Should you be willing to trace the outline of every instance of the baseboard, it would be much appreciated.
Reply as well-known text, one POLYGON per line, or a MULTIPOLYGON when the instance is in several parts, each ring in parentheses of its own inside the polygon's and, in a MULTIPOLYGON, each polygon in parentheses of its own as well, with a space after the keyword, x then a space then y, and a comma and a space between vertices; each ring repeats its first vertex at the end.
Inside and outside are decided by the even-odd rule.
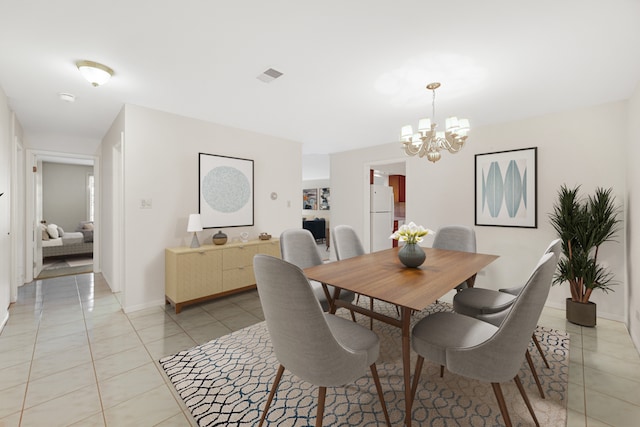
POLYGON ((148 302, 141 304, 130 306, 124 307, 123 305, 123 310, 126 314, 154 307, 160 306, 164 306, 166 302, 164 298, 159 300, 148 302))
POLYGON ((9 315, 8 308, 6 312, 6 313, 0 324, 0 334, 3 330, 3 329, 8 321, 9 319, 9 315))
MULTIPOLYGON (((597 318, 601 318, 609 320, 616 321, 626 324, 626 319, 618 314, 609 313, 607 312, 603 312, 598 309, 597 314, 597 318)), ((552 302, 547 301, 545 306, 562 310, 566 310, 566 303, 562 303, 552 302)))

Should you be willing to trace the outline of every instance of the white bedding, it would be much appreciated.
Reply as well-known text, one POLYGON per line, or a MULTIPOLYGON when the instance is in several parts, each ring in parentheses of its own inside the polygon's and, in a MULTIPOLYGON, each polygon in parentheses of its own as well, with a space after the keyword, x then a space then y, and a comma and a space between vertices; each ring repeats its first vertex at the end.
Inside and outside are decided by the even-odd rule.
POLYGON ((84 243, 84 236, 82 232, 64 232, 63 237, 55 238, 51 238, 48 240, 42 240, 42 247, 54 247, 58 246, 80 244, 84 243))
POLYGON ((42 240, 42 247, 50 247, 61 246, 63 245, 62 238, 54 238, 56 239, 42 240))

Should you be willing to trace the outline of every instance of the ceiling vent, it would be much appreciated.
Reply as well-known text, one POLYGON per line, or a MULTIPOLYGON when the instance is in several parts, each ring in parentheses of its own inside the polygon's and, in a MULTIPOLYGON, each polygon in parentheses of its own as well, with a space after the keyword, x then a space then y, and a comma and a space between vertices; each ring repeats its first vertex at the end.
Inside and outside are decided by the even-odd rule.
POLYGON ((262 82, 269 83, 283 75, 283 73, 271 68, 269 68, 261 74, 257 76, 257 79, 261 80, 262 82))

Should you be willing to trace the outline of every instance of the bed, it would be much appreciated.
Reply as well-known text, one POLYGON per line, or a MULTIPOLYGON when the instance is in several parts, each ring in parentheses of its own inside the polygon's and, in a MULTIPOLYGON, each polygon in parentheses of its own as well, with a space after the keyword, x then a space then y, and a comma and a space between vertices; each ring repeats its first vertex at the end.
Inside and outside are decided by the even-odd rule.
POLYGON ((82 221, 79 225, 75 232, 66 232, 60 227, 54 224, 42 225, 42 242, 43 258, 64 256, 68 255, 93 254, 93 222, 87 221, 82 221))

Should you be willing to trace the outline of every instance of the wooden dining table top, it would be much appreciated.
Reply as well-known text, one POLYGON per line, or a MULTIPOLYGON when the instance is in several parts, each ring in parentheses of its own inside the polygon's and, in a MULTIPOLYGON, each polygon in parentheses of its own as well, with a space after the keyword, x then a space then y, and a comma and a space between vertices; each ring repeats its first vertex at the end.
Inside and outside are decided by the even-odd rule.
POLYGON ((426 261, 419 268, 408 268, 400 262, 397 255, 400 248, 393 248, 307 268, 303 270, 308 278, 340 288, 415 310, 422 310, 464 281, 471 277, 499 257, 494 255, 427 248, 423 248, 426 254, 426 261))

